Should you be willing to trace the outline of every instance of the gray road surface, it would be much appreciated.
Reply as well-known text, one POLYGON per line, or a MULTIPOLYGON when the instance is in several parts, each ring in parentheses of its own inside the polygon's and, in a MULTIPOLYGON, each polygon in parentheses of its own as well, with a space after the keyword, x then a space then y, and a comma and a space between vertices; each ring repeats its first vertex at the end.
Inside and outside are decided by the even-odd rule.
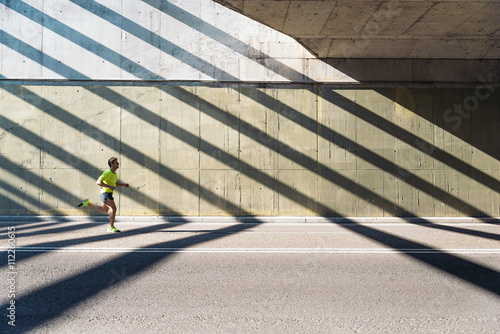
POLYGON ((8 333, 266 333, 500 333, 500 226, 486 223, 434 224, 367 223, 363 224, 291 223, 219 223, 214 217, 213 222, 197 223, 128 222, 116 223, 123 232, 119 234, 105 233, 106 223, 49 221, 2 222, 2 289, 0 300, 2 306, 1 333, 8 333), (11 301, 15 302, 15 328, 7 315, 12 315, 11 301), (15 259, 8 257, 14 247, 15 259), (9 235, 8 228, 13 226, 16 230, 9 235))

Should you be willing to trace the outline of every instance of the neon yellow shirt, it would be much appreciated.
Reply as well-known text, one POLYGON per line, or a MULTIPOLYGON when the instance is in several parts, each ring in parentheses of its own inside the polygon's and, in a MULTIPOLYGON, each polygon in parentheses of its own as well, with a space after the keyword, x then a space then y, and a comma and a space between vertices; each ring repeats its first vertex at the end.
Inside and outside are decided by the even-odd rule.
MULTIPOLYGON (((109 169, 103 173, 100 178, 104 183, 111 186, 116 187, 117 179, 117 174, 112 172, 111 169, 109 169)), ((110 189, 106 187, 102 187, 100 193, 113 193, 113 190, 110 189)))

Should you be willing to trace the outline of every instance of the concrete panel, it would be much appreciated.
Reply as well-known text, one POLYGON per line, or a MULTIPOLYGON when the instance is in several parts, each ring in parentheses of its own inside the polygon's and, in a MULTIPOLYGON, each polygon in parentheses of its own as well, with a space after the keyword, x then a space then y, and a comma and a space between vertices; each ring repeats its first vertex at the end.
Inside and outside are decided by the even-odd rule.
POLYGON ((318 132, 318 162, 327 167, 334 170, 356 170, 357 155, 353 153, 356 148, 350 144, 356 141, 356 117, 352 112, 355 107, 355 102, 356 90, 333 90, 326 87, 323 91, 318 103, 318 123, 320 124, 318 132))
POLYGON ((120 14, 127 18, 121 22, 121 36, 117 37, 121 44, 121 52, 127 59, 122 58, 120 67, 123 68, 122 77, 131 79, 138 78, 146 80, 157 79, 160 72, 161 64, 161 41, 159 37, 162 21, 161 17, 162 15, 161 11, 151 9, 149 5, 142 1, 133 0, 121 2, 121 9, 120 14), (137 25, 148 31, 148 35, 138 33, 137 25), (144 57, 145 53, 149 56, 144 57), (131 32, 137 32, 135 35, 131 32), (132 64, 138 64, 134 67, 132 64))
POLYGON ((370 14, 376 11, 377 3, 364 1, 362 6, 352 6, 345 2, 337 2, 336 6, 331 13, 330 17, 326 22, 321 32, 322 34, 326 35, 335 33, 341 35, 358 35, 371 17, 370 14))
POLYGON ((372 14, 372 18, 370 19, 362 30, 364 35, 379 35, 392 36, 396 38, 406 35, 409 28, 424 16, 434 4, 433 2, 421 1, 386 1, 372 14))
POLYGON ((196 95, 198 90, 194 87, 180 86, 182 87, 162 87, 160 101, 161 108, 160 143, 161 164, 170 168, 185 170, 198 170, 200 166, 199 137, 200 125, 200 102, 196 95))
POLYGON ((240 185, 240 173, 234 170, 215 170, 200 170, 200 212, 204 213, 203 215, 227 216, 240 215, 242 214, 240 207, 241 190, 240 185))
POLYGON ((357 170, 357 183, 359 184, 358 191, 358 201, 357 216, 366 217, 380 217, 385 216, 385 211, 383 206, 379 203, 378 198, 384 198, 384 187, 385 171, 374 169, 357 170))
POLYGON ((273 106, 264 104, 261 98, 262 96, 272 98, 276 90, 269 91, 257 88, 238 87, 241 109, 240 114, 240 128, 243 128, 244 135, 240 135, 240 159, 245 163, 259 170, 272 170, 277 169, 278 141, 276 137, 279 115, 273 110, 273 106))
POLYGON ((89 144, 93 142, 93 138, 85 136, 79 129, 87 121, 82 116, 89 100, 83 98, 84 94, 84 88, 78 86, 56 87, 48 86, 50 87, 42 87, 42 92, 43 100, 40 105, 43 111, 41 122, 41 126, 45 131, 41 137, 48 142, 43 148, 41 155, 43 167, 47 169, 85 167, 86 164, 93 163, 87 159, 97 153, 97 151, 92 152, 86 151, 92 149, 89 144), (46 129, 58 129, 55 131, 46 129))
MULTIPOLYGON (((115 189, 115 196, 118 206, 120 215, 159 215, 166 212, 165 208, 169 205, 165 198, 160 195, 160 184, 162 184, 158 171, 144 168, 138 169, 134 169, 125 164, 122 159, 121 167, 118 171, 118 181, 122 183, 129 183, 130 188, 120 187, 115 189)), ((172 209, 169 214, 174 214, 172 209)))
POLYGON ((358 216, 358 201, 359 201, 356 176, 357 172, 354 168, 349 170, 337 170, 333 176, 328 179, 322 178, 318 178, 318 201, 323 204, 325 211, 318 210, 318 215, 333 216, 354 217, 358 216), (344 187, 340 185, 345 183, 344 179, 347 179, 354 184, 354 187, 344 187))
POLYGON ((287 187, 282 187, 278 190, 279 202, 279 215, 305 216, 312 215, 316 215, 319 202, 317 201, 318 187, 318 177, 316 173, 308 170, 296 170, 280 169, 278 175, 279 181, 287 187))
POLYGON ((392 162, 395 157, 395 151, 396 138, 384 131, 384 127, 388 127, 394 121, 394 103, 377 92, 373 91, 358 91, 356 95, 356 104, 353 113, 362 115, 363 120, 357 118, 356 125, 356 142, 359 150, 363 151, 364 159, 358 159, 357 166, 358 169, 371 169, 375 166, 383 166, 386 168, 390 168, 386 161, 392 162))
POLYGON ((400 169, 398 173, 406 174, 414 170, 429 170, 433 169, 433 160, 432 156, 435 152, 434 142, 435 126, 432 121, 425 118, 414 112, 418 108, 421 110, 432 110, 432 102, 430 94, 422 94, 408 89, 400 88, 395 90, 394 100, 395 109, 394 124, 397 128, 402 130, 401 139, 396 138, 395 157, 395 162, 400 169))
POLYGON ((306 90, 282 89, 278 91, 277 98, 282 104, 279 111, 278 138, 280 142, 278 161, 279 169, 302 169, 306 166, 310 166, 310 160, 317 161, 317 117, 316 96, 313 90, 306 90))
POLYGON ((97 214, 97 212, 91 212, 90 208, 84 209, 78 209, 77 204, 82 200, 86 198, 90 198, 92 202, 100 204, 99 193, 100 188, 96 184, 96 180, 100 175, 98 171, 91 171, 90 174, 95 174, 95 179, 79 170, 71 168, 51 168, 51 169, 41 169, 41 176, 44 182, 52 184, 56 190, 52 192, 45 191, 41 193, 40 200, 43 204, 45 208, 41 208, 40 215, 70 215, 83 214, 97 214))
POLYGON ((303 26, 308 26, 308 33, 313 35, 321 33, 324 25, 329 18, 330 14, 336 3, 335 2, 299 1, 291 1, 286 14, 285 23, 283 27, 283 32, 291 35, 300 34, 304 31, 303 26), (302 23, 299 25, 297 24, 297 20, 302 23))
POLYGON ((483 58, 486 59, 500 59, 500 41, 495 42, 497 43, 491 45, 491 46, 484 55, 483 58))
POLYGON ((498 21, 496 18, 500 17, 500 8, 494 3, 488 3, 483 7, 472 14, 470 17, 457 27, 456 27, 452 33, 452 35, 474 36, 483 33, 487 35, 491 35, 498 31, 498 21))
POLYGON ((97 161, 97 166, 102 166, 106 168, 108 159, 113 156, 119 157, 120 147, 120 141, 121 103, 122 96, 118 93, 121 89, 114 87, 92 86, 84 86, 84 89, 80 90, 85 107, 81 109, 81 113, 79 118, 83 120, 75 129, 81 133, 82 139, 82 149, 79 155, 83 161, 97 161))
POLYGON ((2 43, 0 43, 0 51, 2 56, 0 64, 0 78, 39 78, 42 74, 42 67, 40 66, 42 54, 38 51, 42 49, 42 26, 25 17, 17 15, 16 13, 4 6, 0 6, 0 23, 2 27, 2 43), (16 51, 24 48, 27 44, 31 47, 23 53, 16 51))
POLYGON ((250 12, 254 13, 258 16, 262 18, 261 22, 265 22, 269 26, 275 29, 282 30, 285 23, 286 16, 290 3, 287 1, 277 1, 269 0, 271 1, 259 2, 246 2, 244 10, 250 12))
POLYGON ((159 189, 159 195, 158 199, 159 205, 158 215, 176 215, 196 216, 200 215, 199 204, 200 206, 200 199, 203 195, 199 186, 200 182, 200 174, 198 170, 174 170, 160 170, 159 189))
POLYGON ((215 91, 203 89, 198 90, 197 98, 200 98, 200 140, 202 141, 200 149, 200 165, 202 169, 229 169, 238 165, 239 155, 239 143, 238 122, 239 108, 236 109, 231 107, 238 99, 238 92, 231 89, 222 88, 215 91))
MULTIPOLYGON (((386 173, 384 176, 384 198, 395 205, 383 207, 385 216, 403 216, 434 217, 435 198, 432 193, 428 194, 417 187, 407 182, 409 175, 405 174, 397 174, 396 176, 386 173)), ((434 172, 429 170, 410 169, 408 172, 430 184, 434 184, 434 172)))
POLYGON ((2 185, 0 188, 0 215, 37 215, 41 213, 41 208, 47 208, 51 207, 40 202, 40 198, 42 190, 42 185, 40 171, 39 169, 33 169, 11 168, 7 169, 5 163, 0 170, 0 181, 2 185))
MULTIPOLYGON (((120 62, 121 42, 122 38, 120 29, 101 20, 97 15, 85 10, 74 4, 69 2, 58 0, 54 5, 47 8, 38 8, 44 12, 43 21, 39 22, 44 26, 43 32, 44 54, 56 60, 47 68, 43 67, 43 75, 49 77, 83 79, 87 78, 104 79, 121 78, 120 62), (106 25, 106 34, 101 33, 106 25)), ((44 65, 52 63, 47 59, 43 58, 44 65)), ((37 20, 34 16, 29 16, 30 19, 37 20)))
MULTIPOLYGON (((472 207, 477 209, 479 212, 470 212, 469 216, 483 216, 480 212, 483 212, 490 216, 498 216, 499 214, 498 210, 500 201, 500 194, 494 191, 486 185, 480 183, 464 175, 458 175, 458 188, 463 196, 459 196, 472 207)), ((498 171, 490 171, 491 175, 498 180, 499 175, 498 171)))
MULTIPOLYGON (((454 172, 453 170, 435 170, 436 187, 446 192, 452 196, 453 200, 447 202, 437 196, 436 199, 436 215, 443 216, 458 216, 462 215, 471 216, 482 216, 481 211, 489 215, 496 211, 491 207, 487 211, 480 209, 484 205, 490 202, 491 200, 487 198, 486 203, 483 200, 480 204, 474 199, 472 197, 468 187, 474 184, 468 177, 454 172), (463 205, 462 203, 466 203, 468 205, 463 205)), ((480 201, 486 197, 482 195, 476 200, 480 201)), ((475 193, 476 197, 479 193, 475 193)))
POLYGON ((453 2, 442 2, 440 3, 436 3, 424 14, 426 15, 422 17, 405 33, 411 35, 423 35, 438 36, 447 35, 453 32, 455 28, 460 26, 465 22, 470 19, 471 13, 475 13, 482 9, 487 3, 471 3, 463 2, 459 3, 453 2), (445 26, 443 23, 443 17, 447 18, 445 26))
POLYGON ((40 89, 29 90, 19 86, 8 86, 5 90, 1 90, 0 127, 0 152, 2 156, 6 157, 13 163, 22 168, 33 169, 37 169, 41 167, 40 152, 40 143, 38 140, 41 134, 41 121, 42 113, 37 107, 41 102, 39 93, 40 89))
MULTIPOLYGON (((277 191, 268 185, 256 182, 251 176, 251 172, 250 175, 240 174, 239 180, 240 192, 240 198, 241 214, 246 215, 269 216, 277 216, 279 211, 278 200, 278 195, 277 191)), ((268 171, 264 171, 264 173, 273 179, 277 178, 276 173, 273 169, 268 171)))
POLYGON ((161 106, 161 91, 154 87, 123 87, 116 92, 125 98, 122 100, 123 106, 120 121, 120 132, 121 136, 120 141, 124 144, 121 149, 123 155, 122 162, 127 168, 134 169, 144 168, 158 170, 158 165, 160 162, 160 129, 162 128, 157 125, 162 123, 160 118, 161 106), (133 147, 134 152, 127 152, 126 147, 133 147))

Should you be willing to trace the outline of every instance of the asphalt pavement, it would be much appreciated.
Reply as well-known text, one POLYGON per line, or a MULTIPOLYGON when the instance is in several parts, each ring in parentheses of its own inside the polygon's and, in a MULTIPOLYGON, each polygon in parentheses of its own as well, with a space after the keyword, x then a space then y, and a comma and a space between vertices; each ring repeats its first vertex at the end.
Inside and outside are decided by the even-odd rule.
POLYGON ((50 219, 0 222, 3 290, 0 294, 2 312, 1 333, 180 333, 500 333, 500 224, 473 222, 420 223, 398 222, 386 223, 366 221, 362 223, 315 222, 299 223, 282 219, 278 223, 251 219, 242 222, 211 218, 202 222, 185 219, 174 221, 119 221, 116 225, 123 232, 116 234, 106 233, 106 221, 87 219, 78 220, 50 219))

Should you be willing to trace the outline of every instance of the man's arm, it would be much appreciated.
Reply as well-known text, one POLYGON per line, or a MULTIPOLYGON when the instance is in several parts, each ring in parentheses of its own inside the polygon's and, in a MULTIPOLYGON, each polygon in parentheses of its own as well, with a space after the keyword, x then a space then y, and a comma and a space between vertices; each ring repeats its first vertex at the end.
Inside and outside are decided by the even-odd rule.
POLYGON ((116 188, 110 185, 105 184, 101 179, 101 177, 99 177, 96 183, 98 186, 102 187, 106 187, 112 190, 113 190, 115 189, 116 188))
POLYGON ((116 187, 121 187, 123 186, 128 188, 129 186, 129 184, 127 183, 121 183, 117 182, 116 185, 116 187))

